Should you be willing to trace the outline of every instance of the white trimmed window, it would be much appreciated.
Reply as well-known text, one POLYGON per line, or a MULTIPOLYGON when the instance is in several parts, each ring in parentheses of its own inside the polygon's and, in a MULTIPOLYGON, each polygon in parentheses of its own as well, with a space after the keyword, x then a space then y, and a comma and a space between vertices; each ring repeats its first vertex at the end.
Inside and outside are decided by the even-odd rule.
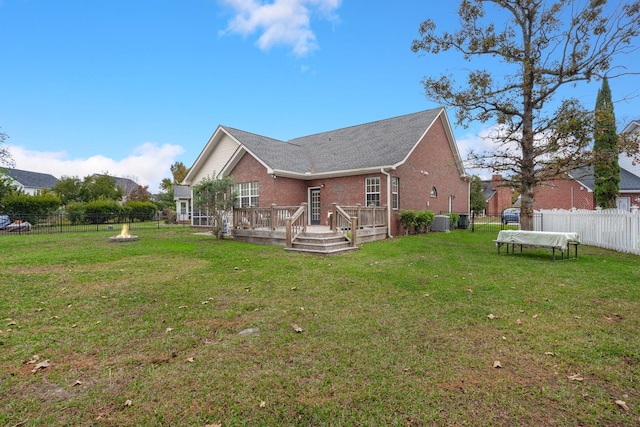
POLYGON ((366 206, 380 206, 380 177, 368 177, 365 181, 366 206))
POLYGON ((259 203, 259 195, 258 182, 248 182, 244 183, 234 184, 233 190, 237 195, 236 207, 241 208, 252 206, 257 207, 259 203))
POLYGON ((391 180, 391 195, 392 209, 396 210, 399 209, 399 178, 397 177, 392 177, 391 180))

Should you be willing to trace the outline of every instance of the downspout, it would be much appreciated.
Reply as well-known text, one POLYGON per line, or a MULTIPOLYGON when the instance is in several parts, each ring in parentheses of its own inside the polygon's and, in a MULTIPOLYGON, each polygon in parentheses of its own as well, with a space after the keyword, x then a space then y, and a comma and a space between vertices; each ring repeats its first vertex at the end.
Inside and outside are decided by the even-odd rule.
POLYGON ((387 230, 388 238, 392 238, 391 231, 391 175, 387 172, 386 172, 384 168, 381 168, 381 173, 387 177, 387 183, 386 187, 387 191, 387 230))

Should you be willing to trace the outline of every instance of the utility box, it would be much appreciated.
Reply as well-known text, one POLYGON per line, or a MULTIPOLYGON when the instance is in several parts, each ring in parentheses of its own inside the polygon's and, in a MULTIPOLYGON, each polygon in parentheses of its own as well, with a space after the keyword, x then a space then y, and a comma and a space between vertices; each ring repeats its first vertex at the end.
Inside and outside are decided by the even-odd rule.
POLYGON ((449 232, 450 230, 450 220, 449 216, 445 215, 436 215, 433 220, 431 224, 431 231, 449 232))

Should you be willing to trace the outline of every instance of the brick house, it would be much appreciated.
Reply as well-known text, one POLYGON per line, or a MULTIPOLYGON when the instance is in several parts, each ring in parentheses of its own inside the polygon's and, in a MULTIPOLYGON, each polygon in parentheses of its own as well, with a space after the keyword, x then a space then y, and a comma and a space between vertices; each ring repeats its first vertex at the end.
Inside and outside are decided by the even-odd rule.
MULTIPOLYGON (((288 140, 282 141, 224 126, 217 128, 190 169, 182 184, 191 187, 207 176, 232 176, 239 196, 237 207, 295 206, 305 202, 309 205, 308 224, 326 225, 332 203, 347 206, 386 206, 390 236, 401 233, 397 213, 405 209, 465 213, 469 212, 469 181, 464 169, 446 112, 442 107, 416 113, 288 140)), ((192 207, 192 226, 207 225, 207 218, 192 207)))
MULTIPOLYGON (((593 192, 595 187, 593 167, 585 167, 574 171, 566 175, 566 179, 559 179, 545 182, 536 189, 534 209, 569 209, 573 208, 593 210, 596 206, 593 192)), ((629 211, 632 206, 640 206, 640 177, 621 166, 620 181, 620 193, 617 200, 618 209, 629 211)))
POLYGON ((504 182, 501 174, 493 174, 491 181, 483 181, 483 195, 487 203, 486 208, 486 215, 499 215, 506 209, 512 207, 512 188, 504 182))

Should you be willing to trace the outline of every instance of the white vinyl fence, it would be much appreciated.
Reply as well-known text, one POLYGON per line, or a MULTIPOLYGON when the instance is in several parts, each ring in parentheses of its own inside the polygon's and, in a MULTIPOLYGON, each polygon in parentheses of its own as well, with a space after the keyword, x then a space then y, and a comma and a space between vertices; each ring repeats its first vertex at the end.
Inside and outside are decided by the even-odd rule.
POLYGON ((640 215, 638 208, 634 206, 630 212, 615 209, 599 210, 540 210, 533 225, 537 231, 571 232, 579 233, 581 243, 613 250, 640 255, 640 215))

